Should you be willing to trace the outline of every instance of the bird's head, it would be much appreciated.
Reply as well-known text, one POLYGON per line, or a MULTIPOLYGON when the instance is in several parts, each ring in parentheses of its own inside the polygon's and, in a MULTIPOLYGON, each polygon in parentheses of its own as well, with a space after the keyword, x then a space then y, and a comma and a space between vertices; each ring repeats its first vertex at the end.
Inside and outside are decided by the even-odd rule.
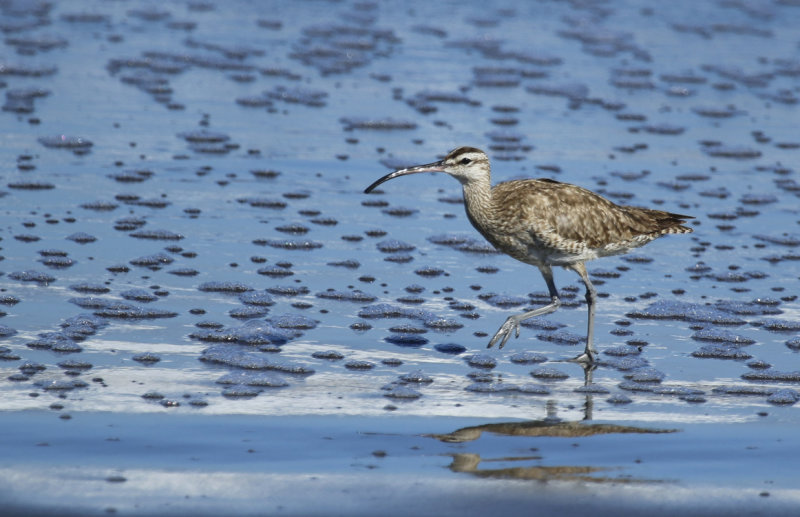
POLYGON ((488 157, 482 150, 472 147, 461 147, 452 151, 443 159, 437 162, 405 168, 390 173, 379 179, 365 189, 364 193, 369 193, 381 184, 396 177, 423 172, 442 172, 450 175, 457 179, 463 184, 482 179, 488 179, 490 175, 490 165, 488 157))

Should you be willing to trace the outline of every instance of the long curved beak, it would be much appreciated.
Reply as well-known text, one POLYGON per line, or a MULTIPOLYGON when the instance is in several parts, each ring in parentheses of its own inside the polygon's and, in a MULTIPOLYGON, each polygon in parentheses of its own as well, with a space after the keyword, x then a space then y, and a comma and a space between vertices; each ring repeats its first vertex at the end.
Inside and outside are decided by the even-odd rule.
POLYGON ((397 177, 412 174, 426 172, 444 172, 444 165, 443 161, 439 161, 428 164, 415 166, 395 171, 388 174, 374 182, 364 190, 364 193, 369 193, 375 189, 376 187, 385 182, 397 177))

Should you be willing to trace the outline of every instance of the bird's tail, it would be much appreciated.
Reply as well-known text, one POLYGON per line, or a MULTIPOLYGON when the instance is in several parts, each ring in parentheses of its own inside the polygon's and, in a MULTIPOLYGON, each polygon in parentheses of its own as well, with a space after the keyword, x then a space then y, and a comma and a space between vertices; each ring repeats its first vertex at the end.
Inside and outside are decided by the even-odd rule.
POLYGON ((687 219, 693 219, 693 216, 673 213, 665 211, 631 206, 625 206, 625 211, 628 215, 630 224, 635 231, 643 235, 650 235, 654 237, 667 234, 676 234, 693 233, 693 228, 685 226, 687 219))
POLYGON ((685 226, 687 219, 694 219, 694 217, 686 215, 656 210, 650 210, 650 211, 657 223, 658 231, 661 235, 668 234, 679 234, 692 233, 693 231, 692 227, 685 226))

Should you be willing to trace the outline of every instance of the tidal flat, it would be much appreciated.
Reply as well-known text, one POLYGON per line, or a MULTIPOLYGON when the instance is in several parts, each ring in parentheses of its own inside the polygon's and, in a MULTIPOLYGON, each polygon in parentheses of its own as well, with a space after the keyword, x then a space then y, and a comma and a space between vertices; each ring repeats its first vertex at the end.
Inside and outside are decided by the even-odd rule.
POLYGON ((0 2, 0 128, 0 499, 3 515, 472 515, 492 511, 611 515, 791 515, 800 503, 795 467, 800 381, 800 186, 798 182, 800 65, 797 2, 505 2, 293 2, 88 0, 71 2, 0 2), (600 363, 589 370, 566 360, 583 349, 587 322, 582 282, 571 271, 554 272, 564 305, 552 315, 527 321, 501 351, 485 345, 507 316, 549 302, 538 270, 498 253, 468 224, 458 183, 436 174, 398 178, 368 196, 362 190, 393 168, 431 162, 463 144, 485 149, 492 161, 494 182, 537 176, 580 185, 621 203, 693 215, 691 235, 665 236, 630 254, 586 263, 600 296, 594 328, 600 363))

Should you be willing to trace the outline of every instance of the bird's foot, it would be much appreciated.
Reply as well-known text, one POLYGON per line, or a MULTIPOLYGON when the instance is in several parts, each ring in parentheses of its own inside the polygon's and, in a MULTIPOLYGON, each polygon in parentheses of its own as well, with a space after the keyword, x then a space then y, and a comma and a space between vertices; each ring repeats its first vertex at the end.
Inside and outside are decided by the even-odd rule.
POLYGON ((491 348, 499 341, 498 349, 502 349, 510 337, 514 332, 515 337, 519 337, 520 329, 519 319, 514 316, 510 316, 501 326, 486 347, 491 348))
POLYGON ((578 363, 582 365, 597 365, 597 354, 596 350, 591 349, 587 349, 581 354, 568 361, 578 363))

